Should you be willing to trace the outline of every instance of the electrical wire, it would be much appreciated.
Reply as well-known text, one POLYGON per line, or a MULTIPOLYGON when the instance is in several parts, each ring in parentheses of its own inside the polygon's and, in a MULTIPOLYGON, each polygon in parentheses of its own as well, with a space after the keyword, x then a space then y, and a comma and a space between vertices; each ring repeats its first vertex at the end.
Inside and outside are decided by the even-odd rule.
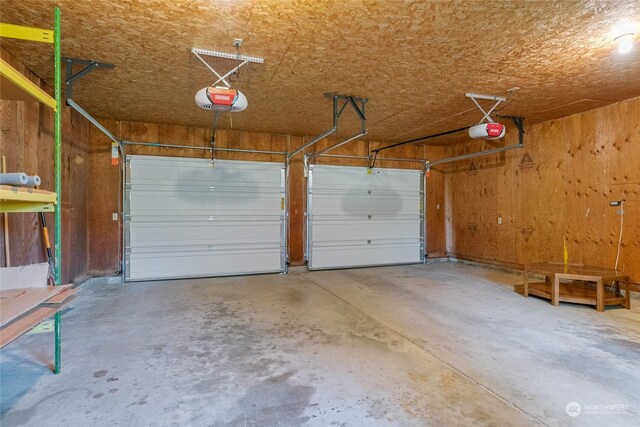
POLYGON ((618 266, 619 258, 621 250, 622 238, 623 234, 623 230, 624 208, 624 201, 622 201, 620 205, 620 217, 621 215, 620 222, 619 240, 618 242, 616 259, 614 268, 617 270, 618 266))
MULTIPOLYGON (((624 200, 622 200, 620 206, 620 216, 621 214, 620 225, 619 238, 617 248, 616 260, 615 263, 614 268, 617 272, 619 259, 621 249, 623 230, 623 229, 624 207, 623 209, 624 200)), ((613 291, 616 286, 617 282, 618 281, 613 281, 610 286, 608 290, 613 291)))

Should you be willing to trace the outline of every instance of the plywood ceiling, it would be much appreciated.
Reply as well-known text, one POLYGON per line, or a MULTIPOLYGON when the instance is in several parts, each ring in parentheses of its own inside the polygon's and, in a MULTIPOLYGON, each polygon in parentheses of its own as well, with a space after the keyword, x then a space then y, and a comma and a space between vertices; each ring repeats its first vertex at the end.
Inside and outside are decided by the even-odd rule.
MULTIPOLYGON (((233 52, 232 37, 244 38, 242 53, 265 57, 265 63, 241 72, 237 85, 250 99, 247 111, 234 114, 232 124, 227 113, 219 125, 235 129, 310 136, 325 130, 331 122, 330 103, 322 94, 331 91, 368 97, 369 139, 395 142, 476 122, 480 117, 463 94, 468 91, 502 94, 514 86, 521 88, 502 113, 524 115, 529 123, 550 119, 640 95, 640 47, 624 56, 617 53, 609 31, 623 19, 640 21, 640 3, 636 0, 480 1, 415 1, 239 0, 119 1, 37 0, 2 0, 0 14, 3 22, 51 28, 54 4, 62 7, 62 55, 115 63, 116 69, 95 71, 74 86, 75 99, 96 117, 134 121, 209 126, 213 114, 198 108, 192 99, 197 90, 212 82, 211 75, 190 52, 191 46, 233 52)), ((47 81, 52 82, 52 48, 31 43, 2 39, 2 45, 47 81)), ((341 135, 355 131, 358 123, 351 111, 342 125, 341 135)))

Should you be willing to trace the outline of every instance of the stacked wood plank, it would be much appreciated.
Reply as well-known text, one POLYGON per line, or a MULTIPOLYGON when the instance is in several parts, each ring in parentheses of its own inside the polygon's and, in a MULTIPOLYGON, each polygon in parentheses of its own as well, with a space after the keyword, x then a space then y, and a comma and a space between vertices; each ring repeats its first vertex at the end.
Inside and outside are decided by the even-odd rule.
POLYGON ((0 290, 0 348, 2 348, 63 308, 74 298, 77 290, 70 285, 57 286, 36 287, 0 290))

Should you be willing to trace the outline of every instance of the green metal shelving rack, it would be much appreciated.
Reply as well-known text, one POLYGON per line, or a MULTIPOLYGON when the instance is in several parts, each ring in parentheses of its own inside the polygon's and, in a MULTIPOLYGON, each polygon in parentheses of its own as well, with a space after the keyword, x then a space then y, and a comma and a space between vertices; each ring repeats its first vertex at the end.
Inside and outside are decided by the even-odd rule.
MULTIPOLYGON (((37 100, 54 109, 55 114, 54 125, 54 169, 55 177, 54 190, 57 195, 57 202, 55 209, 54 264, 54 277, 56 287, 62 284, 62 246, 61 242, 62 226, 62 196, 61 167, 62 154, 61 149, 62 136, 61 125, 62 106, 61 77, 61 12, 57 6, 54 10, 54 29, 52 30, 0 23, 0 37, 4 37, 53 44, 54 46, 54 97, 55 103, 51 101, 50 96, 45 93, 10 66, 3 61, 0 65, 0 73, 37 100)), ((55 358, 54 367, 54 373, 58 374, 61 369, 61 314, 57 312, 54 319, 55 358)))

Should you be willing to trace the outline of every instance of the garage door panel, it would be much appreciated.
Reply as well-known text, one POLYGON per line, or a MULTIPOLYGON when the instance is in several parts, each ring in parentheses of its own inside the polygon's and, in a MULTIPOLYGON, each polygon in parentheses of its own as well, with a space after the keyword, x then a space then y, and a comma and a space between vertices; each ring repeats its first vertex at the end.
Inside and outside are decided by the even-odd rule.
POLYGON ((423 176, 420 171, 393 169, 376 169, 370 170, 366 168, 314 165, 310 171, 308 194, 308 233, 307 256, 310 269, 319 269, 422 262, 424 254, 423 219, 423 176))
POLYGON ((197 222, 167 223, 168 222, 136 223, 132 224, 129 229, 131 240, 136 242, 136 249, 140 248, 178 246, 201 245, 207 246, 214 242, 218 245, 222 245, 230 243, 236 243, 242 245, 255 244, 256 241, 266 241, 270 238, 277 237, 275 241, 268 242, 274 247, 280 245, 280 236, 281 226, 280 221, 265 222, 260 220, 254 220, 245 222, 234 221, 211 223, 201 221, 197 222), (250 228, 253 233, 239 235, 236 231, 240 228, 250 228))
POLYGON ((393 264, 416 263, 421 262, 420 251, 420 242, 413 243, 396 243, 372 245, 365 245, 315 246, 313 249, 313 262, 316 269, 331 268, 339 268, 378 265, 393 264))
POLYGON ((331 215, 341 211, 342 214, 367 215, 372 213, 388 215, 410 215, 419 216, 420 200, 419 192, 416 191, 413 195, 366 195, 354 196, 347 194, 340 196, 326 195, 314 193, 313 195, 314 207, 314 215, 331 215))
POLYGON ((242 196, 238 195, 212 194, 204 192, 199 194, 172 194, 159 191, 139 191, 133 185, 130 198, 130 215, 145 214, 150 211, 158 215, 174 215, 178 212, 184 212, 190 214, 204 214, 208 212, 241 214, 270 213, 280 214, 282 204, 280 192, 268 194, 251 193, 242 196))
POLYGON ((362 240, 370 240, 400 238, 405 238, 414 239, 419 232, 420 223, 420 219, 396 220, 369 220, 365 217, 357 220, 314 220, 312 225, 314 232, 314 243, 329 241, 338 241, 349 240, 344 236, 362 240))
POLYGON ((285 195, 283 165, 275 163, 219 160, 212 166, 210 160, 147 156, 129 156, 127 163, 125 234, 126 248, 125 253, 126 279, 131 280, 150 280, 155 279, 277 272, 285 271, 286 258, 284 200, 285 195))
POLYGON ((173 251, 169 254, 165 252, 147 252, 131 253, 127 255, 127 260, 130 266, 129 273, 129 280, 145 280, 189 277, 204 277, 211 276, 213 271, 217 275, 252 274, 274 272, 273 266, 280 263, 280 251, 272 249, 253 248, 248 249, 243 245, 244 249, 232 248, 228 250, 220 250, 216 251, 202 250, 173 251))
POLYGON ((321 166, 315 165, 314 175, 316 179, 321 181, 323 190, 366 189, 370 189, 389 188, 395 191, 402 191, 403 189, 414 190, 420 187, 420 178, 419 173, 412 175, 406 174, 407 170, 402 169, 382 169, 352 168, 337 166, 321 166))
POLYGON ((224 160, 216 160, 212 165, 210 161, 205 159, 147 156, 128 156, 131 161, 131 180, 141 184, 146 184, 190 187, 199 182, 208 183, 214 181, 219 186, 241 186, 247 188, 273 184, 280 185, 281 177, 272 175, 274 163, 264 162, 247 162, 224 160), (232 163, 234 169, 228 169, 232 163))

